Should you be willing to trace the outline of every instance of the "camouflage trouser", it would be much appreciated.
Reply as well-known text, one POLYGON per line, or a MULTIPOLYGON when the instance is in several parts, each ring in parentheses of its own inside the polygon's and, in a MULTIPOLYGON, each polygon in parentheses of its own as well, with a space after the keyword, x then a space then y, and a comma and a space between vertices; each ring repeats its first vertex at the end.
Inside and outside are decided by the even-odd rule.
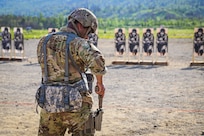
POLYGON ((88 136, 84 134, 83 135, 83 131, 84 123, 87 121, 91 111, 92 103, 92 97, 88 96, 89 97, 83 97, 83 101, 86 100, 83 103, 82 109, 78 112, 72 112, 54 113, 49 113, 42 109, 41 111, 40 118, 40 123, 39 127, 38 136, 64 136, 65 133, 68 128, 68 132, 73 134, 75 136, 88 136))

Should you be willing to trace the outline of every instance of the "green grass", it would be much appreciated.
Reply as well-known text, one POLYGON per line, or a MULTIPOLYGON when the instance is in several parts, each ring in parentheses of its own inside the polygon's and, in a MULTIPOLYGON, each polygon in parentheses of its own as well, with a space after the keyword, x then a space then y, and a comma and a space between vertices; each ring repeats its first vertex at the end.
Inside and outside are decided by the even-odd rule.
MULTIPOLYGON (((33 30, 29 32, 28 32, 25 30, 23 30, 24 39, 38 39, 42 37, 47 34, 48 34, 48 31, 46 30, 33 30)), ((11 36, 13 40, 14 38, 14 33, 12 28, 11 30, 11 36)))
POLYGON ((29 32, 25 31, 24 32, 24 38, 27 39, 38 39, 46 35, 47 33, 48 35, 48 30, 33 30, 29 32))
POLYGON ((189 38, 192 39, 194 35, 194 30, 192 29, 169 29, 168 34, 170 39, 171 38, 178 38, 176 39, 187 38, 185 39, 189 38))
MULTIPOLYGON (((188 38, 192 39, 193 38, 194 30, 192 29, 168 29, 168 34, 169 38, 181 39, 181 38, 183 39, 188 38)), ((47 34, 48 34, 48 31, 46 30, 32 30, 31 32, 27 32, 26 30, 23 31, 24 37, 24 39, 38 39, 42 37, 47 34)), ((99 38, 102 39, 114 39, 114 29, 107 29, 106 31, 102 29, 99 29, 98 34, 99 38)), ((142 37, 142 28, 138 29, 140 30, 140 37, 142 37)), ((126 29, 126 38, 128 38, 128 29, 126 29)), ((13 29, 12 31, 11 29, 12 39, 14 36, 13 29)), ((155 29, 154 34, 156 37, 156 31, 155 29)))
MULTIPOLYGON (((192 39, 194 34, 194 30, 192 29, 168 29, 168 34, 169 38, 180 39, 190 39, 188 38, 192 39)), ((104 30, 99 30, 99 38, 104 39, 113 39, 114 37, 114 29, 110 30, 106 30, 106 33, 104 33, 104 30)), ((140 37, 142 37, 142 27, 140 30, 140 37)), ((128 29, 126 29, 126 39, 128 36, 128 29)), ((155 29, 154 34, 156 37, 156 31, 155 29)))

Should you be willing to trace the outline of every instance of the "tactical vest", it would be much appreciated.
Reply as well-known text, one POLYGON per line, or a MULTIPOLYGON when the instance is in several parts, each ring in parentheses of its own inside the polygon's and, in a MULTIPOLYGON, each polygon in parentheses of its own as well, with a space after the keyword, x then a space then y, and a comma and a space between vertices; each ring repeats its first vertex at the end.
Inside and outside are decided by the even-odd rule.
MULTIPOLYGON (((60 79, 55 82, 59 82, 56 84, 67 84, 69 81, 69 65, 68 61, 70 58, 72 66, 80 73, 83 79, 87 77, 86 76, 85 73, 81 71, 73 59, 72 55, 70 54, 69 47, 70 42, 77 37, 79 37, 77 35, 73 33, 63 32, 55 32, 57 33, 52 33, 45 37, 45 38, 41 51, 41 56, 43 53, 43 59, 44 67, 42 67, 42 70, 44 70, 44 75, 42 78, 42 83, 49 84, 47 83, 53 84, 55 83, 51 80, 52 78, 57 79, 57 77, 64 78, 64 80, 60 79), (48 46, 47 44, 50 39, 53 35, 65 36, 64 37, 64 39, 63 39, 57 43, 50 41, 50 43, 48 46), (65 60, 63 63, 56 59, 61 59, 63 53, 65 53, 65 60), (65 41, 66 43, 66 44, 64 43, 65 41)), ((57 41, 57 40, 58 39, 54 40, 57 41)))
MULTIPOLYGON (((78 37, 76 35, 72 33, 62 32, 58 32, 56 33, 52 33, 45 37, 45 39, 42 47, 41 48, 41 56, 43 53, 44 71, 44 76, 42 80, 42 84, 38 89, 36 93, 36 99, 39 106, 44 109, 48 112, 54 113, 59 112, 71 112, 80 110, 82 106, 82 94, 86 94, 89 90, 88 83, 85 73, 81 72, 77 66, 70 53, 69 48, 69 43, 76 37, 78 37), (64 82, 59 82, 55 83, 53 82, 49 82, 48 78, 49 78, 50 74, 48 69, 48 65, 52 65, 52 67, 59 67, 55 56, 58 50, 56 49, 58 48, 55 42, 54 41, 55 50, 51 51, 48 50, 48 46, 52 46, 51 43, 47 44, 52 35, 65 35, 65 37, 64 41, 66 41, 66 44, 59 42, 60 43, 59 47, 64 49, 65 53, 64 78, 64 82), (81 80, 72 84, 69 83, 69 66, 68 59, 70 59, 72 64, 78 71, 81 74, 82 78, 81 80), (62 46, 65 45, 65 47, 62 46)), ((37 107, 36 110, 37 112, 37 107)))

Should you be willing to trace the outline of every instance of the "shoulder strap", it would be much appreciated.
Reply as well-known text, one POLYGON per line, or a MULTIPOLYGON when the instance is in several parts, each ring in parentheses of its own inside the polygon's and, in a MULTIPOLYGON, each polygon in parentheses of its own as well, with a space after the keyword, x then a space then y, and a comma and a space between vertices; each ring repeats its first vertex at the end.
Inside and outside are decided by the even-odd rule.
POLYGON ((48 78, 48 71, 46 58, 47 54, 46 45, 48 41, 51 37, 53 34, 50 34, 46 36, 41 50, 41 55, 43 50, 44 56, 44 70, 45 76, 44 74, 43 81, 42 82, 46 83, 48 78))
POLYGON ((71 54, 70 53, 69 48, 69 44, 73 39, 77 37, 77 35, 73 33, 63 32, 55 32, 57 33, 52 33, 47 36, 46 37, 43 44, 42 49, 42 50, 44 54, 44 66, 45 76, 43 78, 43 82, 45 82, 46 83, 48 78, 48 74, 47 61, 45 61, 47 56, 47 54, 46 45, 48 41, 52 36, 53 35, 57 35, 61 34, 63 35, 67 35, 66 47, 65 54, 65 79, 64 77, 65 82, 68 82, 69 80, 69 72, 68 59, 70 58, 71 61, 73 66, 74 66, 81 75, 83 79, 86 78, 85 75, 79 68, 75 62, 71 54))
POLYGON ((65 82, 68 82, 69 81, 68 76, 69 78, 68 65, 68 57, 71 56, 69 50, 69 43, 76 37, 78 36, 73 33, 70 33, 66 36, 68 36, 66 43, 66 47, 65 58, 65 80, 64 78, 65 82))
MULTIPOLYGON (((81 76, 84 81, 86 85, 88 85, 88 82, 86 74, 80 70, 80 69, 77 65, 72 56, 70 52, 68 53, 69 55, 69 57, 72 63, 72 65, 76 68, 74 69, 78 69, 77 70, 81 75, 81 76)), ((88 86, 86 86, 87 87, 88 89, 88 86)))

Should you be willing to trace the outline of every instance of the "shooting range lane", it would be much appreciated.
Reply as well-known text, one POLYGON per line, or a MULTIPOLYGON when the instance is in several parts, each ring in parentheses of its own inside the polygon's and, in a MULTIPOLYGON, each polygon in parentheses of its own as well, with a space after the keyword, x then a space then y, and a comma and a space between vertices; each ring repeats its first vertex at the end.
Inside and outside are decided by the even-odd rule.
MULTIPOLYGON (((169 66, 153 66, 131 65, 133 66, 115 65, 111 64, 115 57, 114 54, 114 40, 112 39, 107 40, 99 39, 98 47, 101 49, 105 56, 108 68, 108 72, 105 76, 104 82, 106 89, 105 97, 103 103, 103 110, 104 110, 102 126, 102 131, 96 132, 96 136, 100 136, 145 135, 157 136, 160 135, 200 135, 203 133, 204 119, 204 67, 200 66, 196 67, 189 67, 192 56, 192 39, 169 39, 169 66)), ((39 39, 25 40, 25 56, 28 57, 28 61, 16 62, 0 61, 0 72, 1 76, 0 81, 0 116, 1 120, 0 125, 0 136, 6 136, 37 135, 39 119, 39 114, 36 114, 35 93, 41 81, 41 73, 39 64, 37 64, 36 53, 36 47, 39 39)), ((95 93, 93 96, 95 101, 93 109, 96 110, 98 103, 98 97, 95 93)))

